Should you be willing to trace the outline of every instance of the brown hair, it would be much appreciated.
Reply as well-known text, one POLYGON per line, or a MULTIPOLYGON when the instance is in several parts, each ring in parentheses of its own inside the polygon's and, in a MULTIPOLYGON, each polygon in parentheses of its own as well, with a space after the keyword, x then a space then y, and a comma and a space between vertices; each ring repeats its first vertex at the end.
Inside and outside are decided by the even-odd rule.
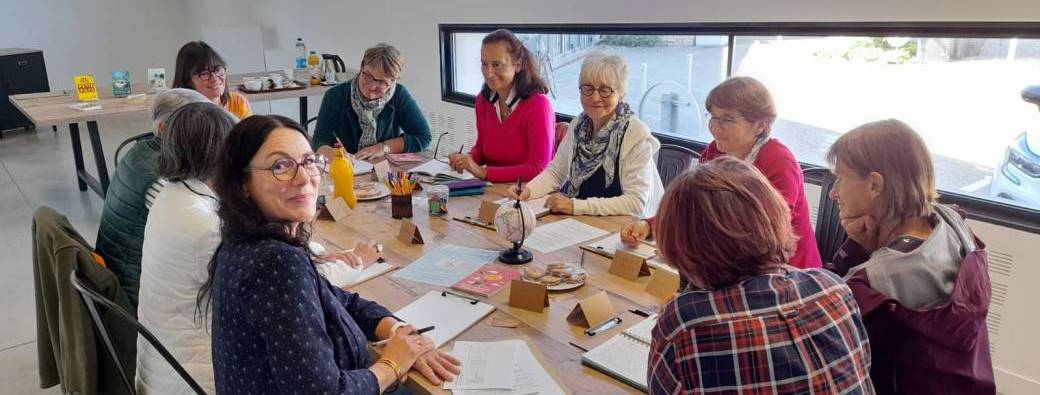
POLYGON ((878 223, 903 224, 913 219, 926 217, 931 214, 932 206, 938 198, 931 156, 923 140, 910 126, 895 118, 864 124, 842 135, 830 148, 827 154, 827 161, 832 168, 839 162, 862 177, 866 177, 874 171, 883 177, 884 186, 880 199, 878 223))
POLYGON ((768 89, 759 81, 750 77, 731 77, 718 85, 711 90, 705 100, 706 107, 708 111, 715 107, 723 108, 737 111, 746 119, 751 122, 766 121, 766 127, 761 137, 768 137, 771 131, 771 127, 777 116, 774 101, 768 89))
MULTIPOLYGON (((499 42, 505 44, 511 58, 519 62, 521 66, 514 79, 514 87, 517 97, 525 99, 534 94, 545 94, 549 92, 548 85, 540 74, 539 64, 534 55, 530 52, 513 32, 505 29, 498 29, 488 34, 482 41, 482 45, 486 45, 499 42)), ((481 89, 481 95, 490 100, 492 92, 485 82, 481 89)))
POLYGON ((361 64, 362 68, 367 65, 372 65, 379 68, 383 73, 396 80, 400 78, 403 70, 404 60, 400 52, 392 45, 385 43, 380 43, 365 50, 361 64))
POLYGON ((744 161, 723 156, 682 174, 670 184, 659 209, 654 232, 659 250, 663 258, 694 283, 707 289, 716 289, 732 285, 746 278, 764 273, 786 264, 795 251, 797 238, 792 229, 789 208, 781 196, 758 170, 744 161))

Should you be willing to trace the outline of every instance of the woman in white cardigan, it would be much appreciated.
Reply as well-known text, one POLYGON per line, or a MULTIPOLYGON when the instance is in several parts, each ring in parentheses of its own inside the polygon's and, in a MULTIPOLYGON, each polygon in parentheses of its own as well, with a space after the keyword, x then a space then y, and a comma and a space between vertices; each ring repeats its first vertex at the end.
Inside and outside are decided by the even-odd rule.
MULTIPOLYGON (((220 158, 222 142, 237 120, 213 103, 193 103, 180 108, 170 116, 158 161, 158 175, 168 182, 156 198, 150 211, 144 233, 138 313, 138 320, 155 335, 194 379, 209 393, 215 393, 210 335, 196 311, 196 297, 208 274, 208 265, 221 240, 217 213, 218 203, 207 182, 220 158)), ((137 350, 137 387, 139 393, 166 394, 193 393, 155 349, 139 336, 137 350)))
POLYGON ((654 215, 664 190, 653 159, 660 145, 645 123, 636 118, 628 104, 621 101, 627 90, 628 65, 620 56, 595 53, 586 57, 582 65, 580 76, 581 103, 584 111, 572 120, 567 134, 558 148, 556 155, 547 168, 519 191, 514 185, 506 192, 509 196, 526 200, 559 191, 546 199, 546 206, 556 213, 574 215, 629 215, 643 217, 654 215))

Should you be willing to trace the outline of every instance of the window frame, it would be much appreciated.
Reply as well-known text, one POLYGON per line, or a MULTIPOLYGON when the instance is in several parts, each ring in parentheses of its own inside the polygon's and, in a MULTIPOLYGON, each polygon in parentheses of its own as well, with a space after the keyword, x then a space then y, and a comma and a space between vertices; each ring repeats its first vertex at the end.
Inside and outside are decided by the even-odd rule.
MULTIPOLYGON (((913 37, 1020 39, 1040 39, 1040 22, 819 22, 751 22, 747 23, 621 23, 599 24, 439 24, 441 92, 442 101, 475 108, 475 95, 453 91, 455 71, 453 67, 454 44, 452 38, 454 33, 483 33, 502 28, 518 33, 569 34, 680 35, 715 35, 728 37, 726 76, 732 75, 733 53, 737 36, 792 36, 805 35, 828 36, 890 36, 913 37)), ((939 189, 941 202, 958 205, 968 211, 969 218, 1040 235, 1040 210, 939 189)), ((701 152, 705 147, 705 143, 670 135, 652 132, 663 143, 679 145, 701 152)), ((557 122, 569 122, 573 116, 556 112, 557 122)), ((801 162, 803 169, 820 167, 801 162)), ((805 180, 818 185, 821 181, 810 177, 805 180)))

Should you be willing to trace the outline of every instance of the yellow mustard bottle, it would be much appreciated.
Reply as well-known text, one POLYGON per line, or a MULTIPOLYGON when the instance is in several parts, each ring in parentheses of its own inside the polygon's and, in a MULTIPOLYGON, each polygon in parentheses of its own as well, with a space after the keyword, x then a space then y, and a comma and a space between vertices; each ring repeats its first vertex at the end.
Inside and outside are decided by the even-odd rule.
POLYGON ((342 198, 352 210, 356 206, 357 200, 354 189, 354 172, 352 163, 341 143, 334 144, 335 155, 330 164, 330 175, 333 185, 333 196, 342 198))

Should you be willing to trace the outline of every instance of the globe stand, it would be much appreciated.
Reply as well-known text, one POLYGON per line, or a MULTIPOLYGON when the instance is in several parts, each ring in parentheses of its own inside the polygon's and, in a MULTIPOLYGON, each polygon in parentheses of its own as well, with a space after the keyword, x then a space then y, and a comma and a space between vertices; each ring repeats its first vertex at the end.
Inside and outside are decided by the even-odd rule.
POLYGON ((513 265, 518 265, 527 263, 533 260, 533 254, 529 251, 523 248, 521 243, 514 242, 512 248, 501 252, 498 258, 500 262, 513 265))

